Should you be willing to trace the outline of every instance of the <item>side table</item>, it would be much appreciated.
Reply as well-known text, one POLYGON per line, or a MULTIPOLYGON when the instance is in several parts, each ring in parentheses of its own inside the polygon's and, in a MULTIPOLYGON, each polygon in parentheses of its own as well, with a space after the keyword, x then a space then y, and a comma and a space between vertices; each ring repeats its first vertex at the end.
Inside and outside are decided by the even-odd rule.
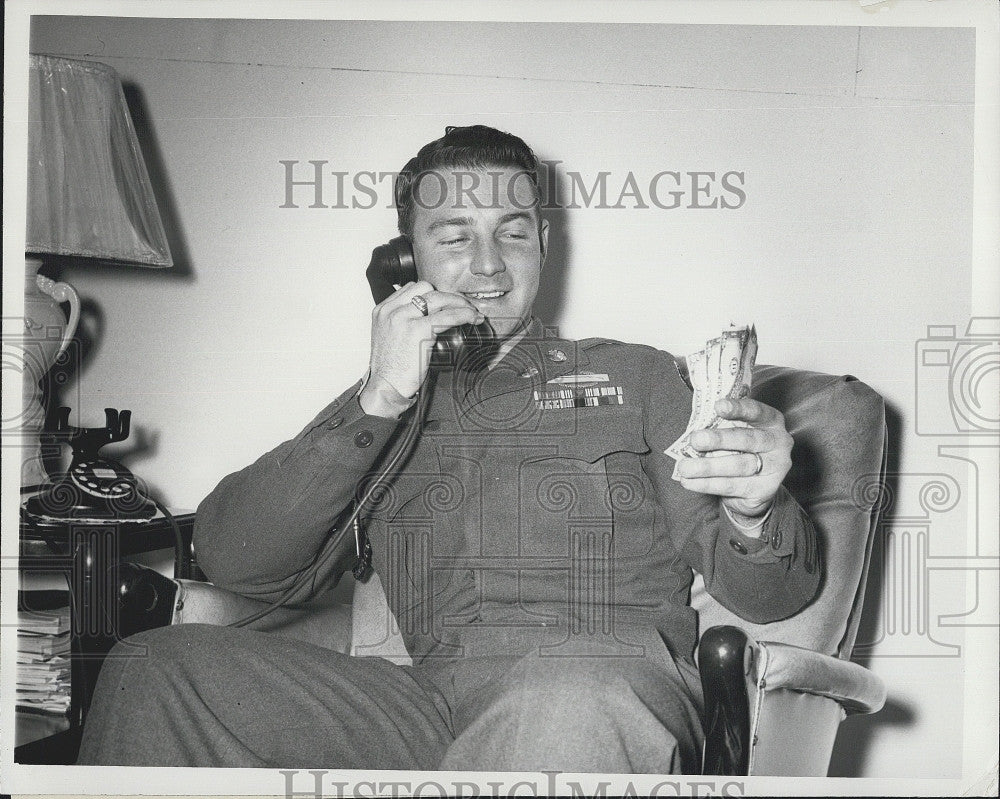
MULTIPOLYGON (((71 699, 67 729, 26 743, 30 723, 22 724, 20 716, 15 742, 14 762, 42 764, 70 764, 75 762, 82 730, 101 665, 108 652, 122 637, 118 621, 116 564, 132 555, 175 548, 175 532, 169 520, 160 513, 146 521, 110 521, 97 523, 74 520, 39 520, 21 513, 19 573, 62 573, 67 579, 66 595, 71 614, 71 699)), ((191 544, 195 515, 192 511, 172 511, 183 545, 179 576, 189 576, 194 568, 191 544)), ((32 608, 31 591, 21 591, 18 602, 24 607, 32 608)))

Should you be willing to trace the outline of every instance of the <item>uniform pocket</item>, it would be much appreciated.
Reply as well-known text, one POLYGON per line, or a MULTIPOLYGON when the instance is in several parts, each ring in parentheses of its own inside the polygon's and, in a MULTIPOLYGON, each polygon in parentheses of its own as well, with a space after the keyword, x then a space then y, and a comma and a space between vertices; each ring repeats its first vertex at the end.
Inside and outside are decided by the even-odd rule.
POLYGON ((557 452, 551 456, 542 456, 578 460, 593 463, 615 452, 647 453, 649 449, 643 435, 642 416, 639 410, 628 406, 609 405, 574 409, 548 411, 539 429, 539 440, 552 446, 557 452))
POLYGON ((616 520, 621 513, 635 511, 643 502, 647 491, 638 457, 650 450, 642 435, 641 415, 637 410, 618 406, 579 409, 559 434, 552 432, 544 436, 544 441, 550 445, 551 453, 530 458, 521 464, 519 485, 522 544, 527 555, 571 556, 581 535, 607 540, 613 534, 616 520))
POLYGON ((427 632, 430 621, 430 599, 446 589, 451 579, 450 572, 434 562, 434 558, 449 554, 449 544, 441 526, 442 519, 463 508, 467 490, 456 477, 427 466, 412 466, 400 473, 379 497, 370 514, 369 532, 379 565, 387 578, 387 593, 392 594, 391 605, 405 631, 409 633, 427 632))

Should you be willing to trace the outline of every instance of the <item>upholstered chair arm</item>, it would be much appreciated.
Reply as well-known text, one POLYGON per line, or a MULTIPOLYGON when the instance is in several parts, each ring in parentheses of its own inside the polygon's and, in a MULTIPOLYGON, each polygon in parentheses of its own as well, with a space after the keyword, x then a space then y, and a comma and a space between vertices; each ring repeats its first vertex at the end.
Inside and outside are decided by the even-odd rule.
MULTIPOLYGON (((225 625, 236 621, 264 608, 267 604, 206 583, 183 579, 171 579, 153 570, 134 564, 123 563, 115 566, 119 605, 118 635, 124 637, 144 630, 171 624, 194 623, 225 625)), ((252 629, 270 632, 314 644, 337 652, 350 653, 352 622, 350 605, 332 602, 330 596, 324 596, 307 605, 279 608, 265 617, 247 626, 252 629)))
POLYGON ((882 708, 886 699, 886 688, 881 678, 863 666, 809 650, 780 643, 758 642, 755 674, 759 690, 770 691, 785 688, 826 697, 838 702, 847 713, 874 713, 882 708))
MULTIPOLYGON (((248 625, 250 629, 270 632, 347 654, 351 651, 351 606, 337 603, 331 604, 328 599, 324 602, 318 602, 303 606, 278 608, 263 618, 248 625)), ((178 585, 171 624, 194 623, 225 625, 246 617, 264 608, 269 604, 202 582, 180 579, 175 581, 178 585)))
POLYGON ((877 676, 856 664, 789 645, 755 642, 737 627, 719 626, 704 632, 699 648, 699 663, 705 702, 705 730, 704 773, 724 775, 825 776, 839 723, 847 712, 876 712, 885 702, 885 687, 877 676))

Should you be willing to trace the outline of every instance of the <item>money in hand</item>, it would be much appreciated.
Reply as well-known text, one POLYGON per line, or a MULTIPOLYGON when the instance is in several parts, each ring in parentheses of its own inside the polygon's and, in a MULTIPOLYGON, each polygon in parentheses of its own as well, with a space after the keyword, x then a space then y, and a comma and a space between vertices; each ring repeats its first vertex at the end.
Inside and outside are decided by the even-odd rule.
MULTIPOLYGON (((757 350, 757 339, 755 326, 729 328, 706 343, 706 347, 686 357, 687 379, 693 391, 691 413, 685 432, 664 452, 678 461, 682 458, 703 457, 707 454, 692 447, 689 438, 695 430, 746 426, 745 422, 722 419, 716 415, 714 408, 719 399, 738 399, 749 395, 757 350)), ((678 477, 675 463, 674 480, 678 477)))

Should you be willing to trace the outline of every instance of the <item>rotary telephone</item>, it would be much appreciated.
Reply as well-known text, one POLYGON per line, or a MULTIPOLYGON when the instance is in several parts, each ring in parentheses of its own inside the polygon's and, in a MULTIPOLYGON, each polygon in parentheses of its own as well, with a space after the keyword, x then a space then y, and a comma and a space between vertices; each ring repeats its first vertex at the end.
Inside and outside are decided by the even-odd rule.
MULTIPOLYGON (((471 370, 483 367, 490 359, 481 356, 495 344, 494 331, 487 320, 478 325, 468 324, 446 330, 438 335, 431 356, 431 369, 453 368, 471 370)), ((418 279, 412 246, 408 236, 399 236, 374 249, 366 273, 375 303, 381 303, 396 291, 397 287, 418 279)))
POLYGON ((142 493, 138 480, 125 466, 98 454, 103 445, 124 441, 129 436, 131 411, 105 408, 105 426, 98 428, 80 428, 69 425, 70 407, 59 407, 56 430, 51 433, 52 438, 64 441, 72 446, 72 462, 66 474, 45 490, 29 499, 26 504, 27 512, 38 517, 81 520, 94 519, 121 521, 150 519, 155 513, 154 503, 142 493))

